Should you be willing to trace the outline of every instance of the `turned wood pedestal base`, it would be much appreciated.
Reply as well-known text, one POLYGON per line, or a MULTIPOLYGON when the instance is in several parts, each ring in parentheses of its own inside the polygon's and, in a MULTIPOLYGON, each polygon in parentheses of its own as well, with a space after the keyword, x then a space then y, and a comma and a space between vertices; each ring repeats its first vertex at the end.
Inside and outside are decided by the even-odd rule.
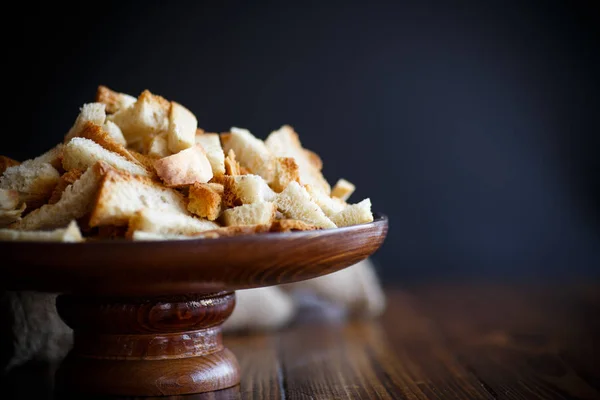
POLYGON ((161 396, 197 393, 218 390, 237 385, 240 380, 238 364, 233 354, 222 345, 221 325, 232 313, 235 302, 235 294, 224 292, 210 295, 191 295, 149 298, 119 298, 64 295, 57 298, 57 308, 61 317, 74 331, 74 347, 56 373, 56 392, 131 396, 161 396))

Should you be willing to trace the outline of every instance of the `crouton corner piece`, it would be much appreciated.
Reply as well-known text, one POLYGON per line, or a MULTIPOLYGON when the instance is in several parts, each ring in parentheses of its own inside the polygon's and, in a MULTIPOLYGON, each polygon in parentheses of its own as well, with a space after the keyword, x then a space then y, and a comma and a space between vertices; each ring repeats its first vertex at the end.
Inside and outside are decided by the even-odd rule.
POLYGON ((167 157, 154 161, 154 166, 157 174, 167 186, 174 187, 194 184, 195 182, 204 183, 208 182, 213 176, 211 165, 202 146, 198 145, 197 145, 167 157))
POLYGON ((343 227, 353 225, 372 222, 374 219, 371 210, 371 200, 368 198, 358 203, 346 206, 341 212, 331 217, 332 221, 339 227, 343 227))
POLYGON ((128 145, 134 145, 143 141, 147 136, 169 130, 169 115, 171 107, 171 103, 162 97, 145 90, 131 106, 121 109, 113 114, 109 115, 108 119, 115 123, 121 130, 123 135, 127 141, 128 145))
POLYGON ((132 96, 122 93, 116 92, 103 85, 98 86, 98 87, 95 99, 96 102, 105 104, 106 109, 106 113, 113 114, 117 112, 122 109, 127 108, 132 105, 136 102, 136 98, 132 96))
POLYGON ((75 221, 71 221, 67 227, 58 229, 51 231, 23 231, 11 229, 0 229, 0 240, 19 241, 46 241, 69 242, 81 242, 84 240, 81 233, 80 229, 75 221))
POLYGON ((318 227, 327 229, 336 228, 336 224, 326 216, 323 211, 315 202, 311 200, 310 196, 306 189, 296 182, 291 182, 284 191, 277 195, 276 202, 278 208, 287 218, 300 220, 318 227))
POLYGON ((214 183, 204 184, 206 183, 194 183, 189 190, 189 194, 188 211, 200 217, 213 221, 217 219, 221 213, 222 207, 222 198, 224 191, 223 185, 214 183))
POLYGON ((91 123, 100 126, 104 125, 106 118, 105 104, 99 103, 89 103, 83 105, 75 122, 66 135, 64 141, 66 143, 74 137, 79 135, 87 123, 91 123))
POLYGON ((89 223, 92 227, 104 225, 126 225, 136 212, 144 208, 149 208, 157 210, 177 212, 188 215, 186 201, 182 194, 172 189, 165 187, 149 178, 110 169, 102 178, 89 223))
POLYGON ((350 196, 354 193, 355 189, 355 185, 348 181, 344 179, 339 179, 334 186, 330 195, 339 199, 343 201, 347 201, 350 196))
POLYGON ((168 140, 168 149, 174 153, 190 148, 196 143, 197 120, 193 113, 183 106, 175 102, 171 102, 171 106, 169 116, 169 125, 167 138, 168 140))
POLYGON ((108 150, 92 140, 80 137, 75 137, 64 147, 63 156, 63 166, 65 170, 79 169, 84 170, 100 161, 102 161, 114 168, 120 170, 136 175, 151 176, 150 172, 136 161, 135 163, 116 153, 108 150))

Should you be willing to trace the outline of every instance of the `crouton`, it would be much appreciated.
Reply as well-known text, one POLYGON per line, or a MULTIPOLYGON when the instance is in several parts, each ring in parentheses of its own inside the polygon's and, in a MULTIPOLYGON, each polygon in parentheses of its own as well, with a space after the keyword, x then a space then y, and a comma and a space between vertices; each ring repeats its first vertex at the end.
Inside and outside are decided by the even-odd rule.
POLYGON ((324 213, 321 209, 315 202, 311 200, 310 196, 306 189, 296 182, 291 182, 284 191, 277 195, 275 202, 278 208, 286 217, 303 221, 321 228, 335 228, 336 226, 324 213))
POLYGON ((215 223, 204 219, 200 219, 177 212, 155 210, 155 209, 144 208, 137 212, 130 218, 129 223, 128 237, 132 237, 134 232, 139 231, 166 234, 189 235, 205 231, 217 229, 220 226, 215 223))
POLYGON ((329 196, 331 191, 330 187, 320 171, 321 163, 319 157, 315 154, 304 149, 301 144, 297 134, 290 126, 284 125, 279 130, 271 132, 265 141, 265 145, 269 149, 271 153, 278 157, 290 157, 294 158, 299 170, 300 184, 310 184, 314 189, 322 191, 329 196))
POLYGON ((213 221, 219 217, 222 209, 222 198, 224 190, 223 185, 212 183, 194 183, 189 189, 189 194, 188 211, 200 217, 213 221))
POLYGON ((87 123, 91 123, 100 126, 104 125, 106 120, 105 104, 99 103, 91 103, 87 104, 84 104, 75 122, 66 135, 64 141, 66 143, 70 141, 73 137, 78 136, 81 131, 83 130, 87 123))
POLYGON ((271 202, 259 202, 251 204, 245 204, 240 206, 225 210, 220 218, 225 226, 250 225, 265 225, 270 224, 274 219, 277 208, 275 204, 271 202))
POLYGON ((211 165, 214 176, 223 175, 225 174, 225 164, 224 166, 225 158, 223 149, 221 146, 219 135, 215 133, 204 133, 200 134, 196 134, 195 139, 196 143, 202 146, 206 153, 208 159, 211 165))
POLYGON ((196 117, 187 109, 181 105, 175 102, 171 102, 171 106, 169 116, 169 123, 167 139, 168 139, 168 149, 173 153, 177 153, 183 150, 190 148, 196 144, 195 137, 196 137, 197 121, 196 117))
POLYGON ((113 114, 108 116, 108 119, 118 125, 129 145, 135 144, 140 142, 147 136, 169 130, 169 115, 171 107, 170 102, 159 96, 153 94, 146 89, 140 95, 135 103, 128 107, 121 109, 113 114))
POLYGON ((331 217, 331 220, 339 227, 368 223, 373 221, 373 216, 371 210, 371 202, 368 198, 358 203, 346 206, 342 211, 331 217))
POLYGON ((23 241, 35 241, 40 242, 44 241, 69 242, 79 242, 83 241, 83 238, 76 222, 72 220, 67 227, 50 231, 22 231, 11 229, 0 229, 0 240, 23 241))
POLYGON ((111 168, 103 162, 99 162, 90 168, 78 179, 64 190, 60 200, 54 204, 50 204, 44 205, 28 214, 22 219, 11 226, 12 228, 24 230, 29 230, 52 229, 66 226, 72 220, 79 219, 91 211, 101 177, 111 168))
POLYGON ((119 110, 127 108, 131 106, 136 102, 136 98, 127 94, 116 92, 112 90, 105 86, 101 86, 98 87, 95 100, 96 102, 105 104, 106 109, 106 113, 113 114, 119 111, 119 110))
POLYGON ((241 165, 247 168, 250 173, 262 176, 268 184, 274 180, 276 171, 276 157, 268 150, 263 141, 255 137, 248 130, 232 127, 230 138, 223 143, 224 151, 228 152, 232 148, 237 159, 241 165))
POLYGON ((126 225, 136 212, 146 208, 154 209, 160 211, 169 211, 182 213, 188 215, 186 201, 182 194, 172 189, 166 187, 145 177, 130 174, 110 168, 102 178, 89 223, 91 227, 105 225, 126 225))
POLYGON ((192 147, 167 157, 154 161, 154 166, 157 174, 167 186, 173 187, 192 184, 196 182, 205 183, 209 181, 213 176, 213 174, 210 163, 203 148, 199 145, 195 145, 192 147))
POLYGON ((346 202, 355 190, 355 185, 348 181, 344 179, 339 179, 334 186, 330 195, 339 199, 346 202))
POLYGON ((248 175, 224 176, 224 187, 223 202, 225 206, 230 207, 245 204, 249 204, 257 202, 265 202, 273 201, 276 196, 275 192, 269 187, 262 177, 257 175, 247 174, 248 175))

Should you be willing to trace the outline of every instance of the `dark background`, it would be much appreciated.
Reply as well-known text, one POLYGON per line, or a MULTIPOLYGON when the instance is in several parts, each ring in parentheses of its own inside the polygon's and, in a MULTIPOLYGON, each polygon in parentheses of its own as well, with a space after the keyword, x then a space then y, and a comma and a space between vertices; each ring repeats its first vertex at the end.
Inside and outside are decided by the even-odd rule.
POLYGON ((375 257, 386 281, 462 279, 466 277, 524 279, 600 276, 599 74, 600 70, 598 19, 591 2, 452 2, 440 0, 386 3, 321 3, 163 2, 128 3, 107 1, 75 6, 21 4, 18 10, 3 15, 5 120, 1 153, 20 159, 35 156, 61 140, 84 102, 92 101, 98 83, 135 95, 145 88, 186 105, 197 115, 200 128, 222 132, 233 126, 245 127, 261 138, 284 123, 294 125, 306 146, 318 152, 325 161, 324 173, 331 183, 344 176, 358 186, 354 201, 370 196, 375 210, 389 214, 391 229, 385 245, 375 257))

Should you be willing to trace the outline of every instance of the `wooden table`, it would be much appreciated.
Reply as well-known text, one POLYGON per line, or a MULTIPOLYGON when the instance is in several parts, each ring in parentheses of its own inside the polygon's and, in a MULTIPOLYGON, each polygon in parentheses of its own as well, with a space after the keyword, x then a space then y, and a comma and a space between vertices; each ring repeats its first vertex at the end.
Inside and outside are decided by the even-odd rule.
MULTIPOLYGON (((238 387, 208 394, 176 397, 183 399, 498 399, 600 399, 600 285, 534 285, 445 284, 390 290, 388 310, 379 321, 335 324, 312 320, 273 334, 226 338, 228 346, 238 356, 242 371, 242 384, 238 387)), ((40 367, 29 366, 14 373, 3 382, 4 393, 12 393, 12 398, 51 398, 51 372, 40 367)))

